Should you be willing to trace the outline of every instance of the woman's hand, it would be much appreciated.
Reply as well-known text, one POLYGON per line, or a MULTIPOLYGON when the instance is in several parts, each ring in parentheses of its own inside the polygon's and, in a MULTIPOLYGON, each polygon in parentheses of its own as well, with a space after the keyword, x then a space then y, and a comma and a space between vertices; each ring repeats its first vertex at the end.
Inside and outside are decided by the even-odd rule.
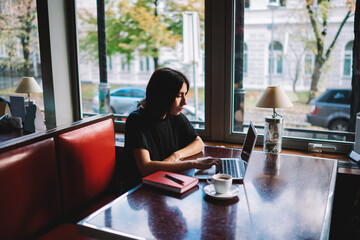
POLYGON ((209 157, 199 158, 193 161, 196 161, 196 168, 199 169, 207 169, 213 166, 214 165, 218 166, 216 167, 221 167, 221 163, 220 158, 215 158, 208 156, 209 157))

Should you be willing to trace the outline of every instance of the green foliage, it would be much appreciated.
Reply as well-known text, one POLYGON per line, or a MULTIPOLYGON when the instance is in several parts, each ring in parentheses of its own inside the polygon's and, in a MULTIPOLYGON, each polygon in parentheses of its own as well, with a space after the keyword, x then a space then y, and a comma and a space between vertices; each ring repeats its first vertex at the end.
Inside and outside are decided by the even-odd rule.
MULTIPOLYGON (((159 49, 163 47, 175 48, 176 44, 182 40, 182 11, 197 11, 203 20, 203 4, 199 4, 199 0, 189 0, 188 4, 174 3, 177 1, 161 0, 110 0, 106 7, 106 26, 107 56, 111 56, 115 54, 120 54, 126 56, 128 62, 133 59, 135 51, 138 51, 141 56, 152 57, 156 66, 158 65, 157 60, 159 56, 159 49), (160 2, 162 7, 159 9, 160 2)), ((96 17, 84 10, 79 12, 79 17, 83 23, 88 28, 79 36, 80 49, 86 52, 88 57, 94 59, 98 59, 96 17)))

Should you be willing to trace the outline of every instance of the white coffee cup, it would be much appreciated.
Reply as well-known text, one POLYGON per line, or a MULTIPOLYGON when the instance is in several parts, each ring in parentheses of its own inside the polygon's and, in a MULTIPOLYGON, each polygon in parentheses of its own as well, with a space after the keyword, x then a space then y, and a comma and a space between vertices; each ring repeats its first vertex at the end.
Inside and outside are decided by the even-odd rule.
POLYGON ((228 193, 230 190, 232 183, 232 178, 230 175, 224 174, 216 174, 206 180, 209 184, 213 184, 215 189, 216 193, 221 194, 228 193))

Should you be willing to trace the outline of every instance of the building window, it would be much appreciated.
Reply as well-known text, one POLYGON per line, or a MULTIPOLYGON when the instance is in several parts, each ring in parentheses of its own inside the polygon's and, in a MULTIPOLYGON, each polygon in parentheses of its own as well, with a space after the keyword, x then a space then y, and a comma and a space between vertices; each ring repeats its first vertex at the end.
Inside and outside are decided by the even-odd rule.
POLYGON ((122 57, 120 58, 121 64, 121 71, 130 71, 130 65, 131 65, 126 58, 127 57, 122 57))
POLYGON ((139 61, 140 67, 140 71, 143 72, 149 72, 150 70, 150 65, 149 58, 147 57, 140 57, 139 61))
POLYGON ((274 45, 270 44, 269 49, 269 73, 281 75, 283 72, 283 49, 282 44, 276 41, 272 44, 274 45))
POLYGON ((140 61, 140 71, 144 71, 144 66, 143 59, 140 59, 139 63, 140 61))
POLYGON ((348 77, 350 77, 352 72, 352 65, 353 59, 352 61, 353 56, 352 52, 353 48, 353 41, 351 41, 347 43, 345 47, 344 58, 343 76, 348 77))
POLYGON ((250 8, 250 0, 245 0, 245 8, 250 8))

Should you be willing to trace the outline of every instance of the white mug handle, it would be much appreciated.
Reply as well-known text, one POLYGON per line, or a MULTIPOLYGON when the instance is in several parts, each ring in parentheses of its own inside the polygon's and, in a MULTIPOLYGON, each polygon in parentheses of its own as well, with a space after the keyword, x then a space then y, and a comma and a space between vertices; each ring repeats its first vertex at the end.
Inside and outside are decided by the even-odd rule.
POLYGON ((207 179, 207 183, 210 184, 212 184, 212 177, 208 177, 207 179))

